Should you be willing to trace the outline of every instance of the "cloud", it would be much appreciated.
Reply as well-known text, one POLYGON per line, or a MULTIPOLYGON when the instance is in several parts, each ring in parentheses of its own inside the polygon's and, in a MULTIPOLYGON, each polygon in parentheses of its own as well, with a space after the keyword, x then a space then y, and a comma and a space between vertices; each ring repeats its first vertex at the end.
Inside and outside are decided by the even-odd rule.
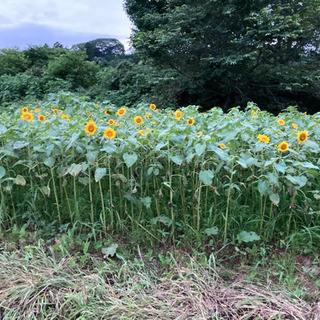
POLYGON ((105 34, 112 34, 116 37, 121 38, 129 37, 131 28, 131 24, 123 9, 122 1, 118 0, 31 0, 0 0, 0 30, 4 30, 8 28, 16 28, 24 24, 35 24, 51 28, 63 30, 70 33, 105 34))

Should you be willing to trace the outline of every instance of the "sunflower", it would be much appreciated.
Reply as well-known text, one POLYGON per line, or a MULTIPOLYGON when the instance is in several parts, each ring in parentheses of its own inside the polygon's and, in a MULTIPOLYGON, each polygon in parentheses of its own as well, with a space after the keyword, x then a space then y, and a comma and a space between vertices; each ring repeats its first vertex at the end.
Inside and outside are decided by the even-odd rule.
POLYGON ((106 111, 105 109, 105 114, 109 115, 111 112, 108 108, 106 111))
POLYGON ((187 121, 188 125, 193 125, 195 121, 194 120, 193 118, 189 118, 187 121))
POLYGON ((108 123, 109 125, 113 125, 115 122, 115 120, 111 119, 109 119, 108 123))
POLYGON ((264 143, 269 143, 270 139, 267 135, 261 135, 259 134, 258 136, 259 142, 264 143))
POLYGON ((251 118, 254 119, 257 117, 254 115, 253 114, 251 118))
POLYGON ((223 143, 221 143, 220 146, 221 149, 225 149, 226 147, 227 146, 223 143))
POLYGON ((119 127, 119 123, 117 121, 115 124, 116 127, 119 127))
POLYGON ((89 134, 89 135, 93 135, 97 129, 97 127, 95 123, 91 120, 87 123, 87 124, 85 128, 85 132, 89 134))
POLYGON ((252 112, 254 115, 258 113, 258 110, 252 110, 252 112))
POLYGON ((302 131, 298 133, 298 135, 297 140, 300 142, 298 143, 302 143, 308 139, 308 132, 306 131, 302 131))
POLYGON ((279 125, 284 125, 285 123, 286 122, 282 119, 279 119, 278 122, 279 125))
POLYGON ((120 108, 117 112, 118 116, 124 116, 125 112, 126 114, 126 109, 124 108, 120 108))
POLYGON ((278 146, 278 150, 282 152, 284 152, 288 150, 289 148, 289 144, 285 141, 281 142, 278 146))
POLYGON ((22 120, 28 120, 28 122, 32 122, 34 118, 34 117, 31 113, 27 112, 26 112, 22 114, 21 117, 22 120))
POLYGON ((40 109, 36 108, 38 109, 35 109, 35 112, 38 113, 40 112, 40 109))
POLYGON ((175 115, 175 118, 179 120, 179 118, 180 120, 182 116, 182 112, 179 110, 177 110, 174 115, 175 115))
POLYGON ((299 128, 298 127, 295 123, 292 123, 292 127, 295 129, 299 128))
POLYGON ((151 131, 151 128, 149 128, 145 129, 149 132, 151 131))
POLYGON ((59 110, 58 112, 58 109, 54 109, 53 112, 54 114, 58 114, 59 110))
POLYGON ((28 112, 28 108, 27 107, 23 107, 22 110, 23 113, 27 113, 28 112))
POLYGON ((134 123, 139 125, 143 123, 143 118, 140 116, 138 116, 134 118, 134 123))
POLYGON ((45 116, 43 115, 39 115, 38 118, 39 121, 41 122, 45 120, 45 116))
POLYGON ((145 116, 148 120, 150 116, 150 114, 149 113, 145 113, 145 116))
POLYGON ((154 111, 156 109, 156 105, 155 104, 151 104, 150 107, 150 109, 154 111))
POLYGON ((139 130, 139 132, 142 136, 146 136, 146 132, 143 130, 139 130))
POLYGON ((71 122, 69 117, 67 115, 63 115, 62 114, 61 119, 65 119, 70 123, 71 122))
POLYGON ((198 135, 202 135, 203 133, 204 132, 200 131, 199 130, 198 135))
POLYGON ((105 128, 104 135, 105 137, 109 139, 114 139, 116 135, 116 132, 111 128, 107 128, 106 130, 105 128))

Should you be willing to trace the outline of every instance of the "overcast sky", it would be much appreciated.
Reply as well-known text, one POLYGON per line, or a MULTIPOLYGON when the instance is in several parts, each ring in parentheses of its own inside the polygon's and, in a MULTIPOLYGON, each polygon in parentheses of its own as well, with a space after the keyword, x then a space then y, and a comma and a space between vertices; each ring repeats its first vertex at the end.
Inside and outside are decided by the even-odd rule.
POLYGON ((30 45, 42 45, 46 43, 51 46, 56 42, 59 42, 65 46, 70 46, 74 44, 100 38, 116 38, 124 44, 127 50, 129 46, 129 37, 131 33, 131 23, 123 8, 123 0, 0 0, 0 48, 13 47, 18 47, 25 50, 30 45))

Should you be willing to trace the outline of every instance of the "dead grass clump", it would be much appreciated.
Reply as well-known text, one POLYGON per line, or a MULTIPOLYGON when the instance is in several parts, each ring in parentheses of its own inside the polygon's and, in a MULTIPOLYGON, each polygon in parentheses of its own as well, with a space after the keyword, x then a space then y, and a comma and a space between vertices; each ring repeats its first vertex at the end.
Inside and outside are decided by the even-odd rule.
POLYGON ((56 258, 53 253, 47 254, 42 248, 34 248, 26 253, 0 253, 0 319, 140 319, 173 319, 177 320, 194 319, 262 319, 278 319, 319 320, 319 304, 313 306, 290 293, 275 287, 251 284, 241 279, 227 286, 216 270, 204 268, 191 258, 187 268, 175 262, 164 272, 147 267, 142 260, 140 264, 125 262, 118 265, 96 259, 92 259, 90 268, 80 268, 72 257, 56 258))

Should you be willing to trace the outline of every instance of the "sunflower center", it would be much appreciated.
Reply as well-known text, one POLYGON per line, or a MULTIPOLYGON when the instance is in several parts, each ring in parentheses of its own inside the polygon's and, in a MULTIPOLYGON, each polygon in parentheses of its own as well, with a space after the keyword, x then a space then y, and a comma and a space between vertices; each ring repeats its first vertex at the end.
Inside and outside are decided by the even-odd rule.
POLYGON ((94 126, 93 125, 89 125, 88 130, 89 132, 93 132, 94 130, 94 126))

